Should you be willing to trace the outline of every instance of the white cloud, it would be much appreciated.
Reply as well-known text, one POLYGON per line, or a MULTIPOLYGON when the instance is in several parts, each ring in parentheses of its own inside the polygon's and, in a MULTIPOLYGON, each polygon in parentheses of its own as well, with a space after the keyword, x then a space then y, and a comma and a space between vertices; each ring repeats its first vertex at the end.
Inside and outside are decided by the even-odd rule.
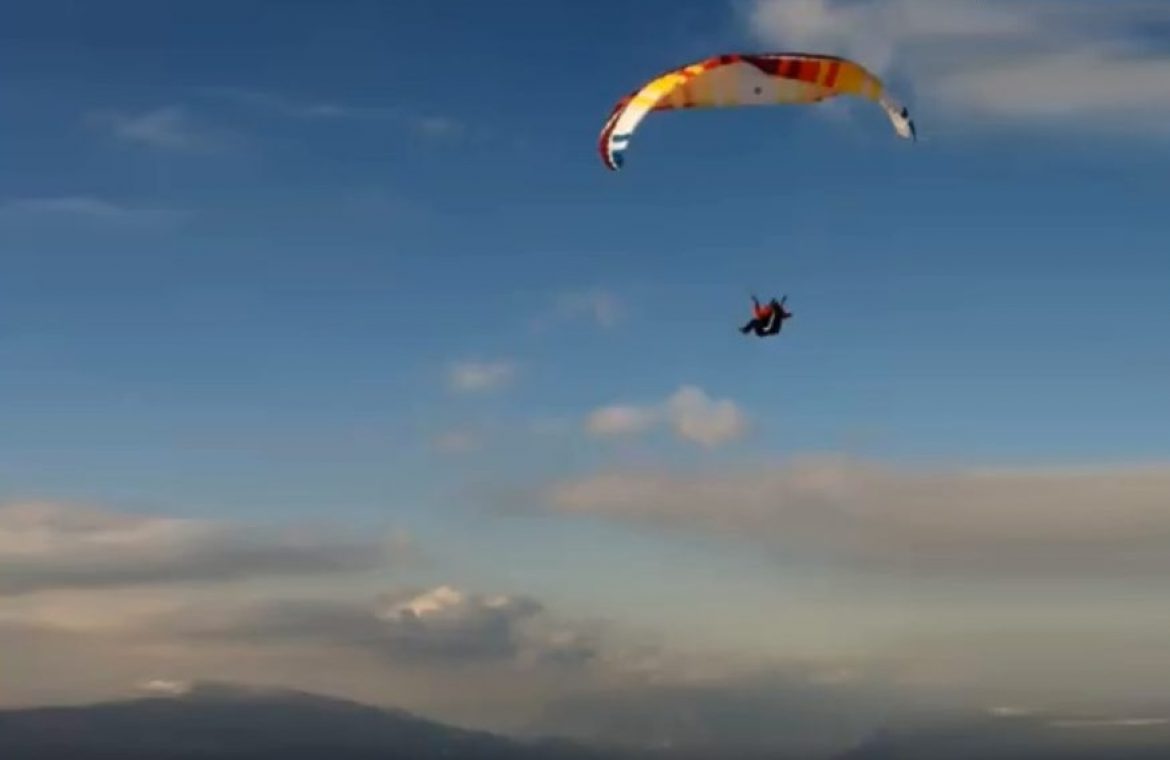
POLYGON ((750 5, 748 21, 754 33, 769 46, 822 51, 854 57, 885 76, 909 82, 917 96, 911 110, 918 113, 921 128, 928 132, 946 119, 952 127, 975 120, 1006 124, 1041 120, 1066 130, 1087 129, 1170 135, 1170 46, 1151 44, 1140 30, 1170 23, 1170 4, 1145 0, 1113 0, 1107 3, 1075 0, 757 0, 750 5))
POLYGON ((464 362, 453 365, 448 372, 449 387, 455 391, 469 393, 496 390, 508 385, 516 377, 516 368, 513 362, 503 360, 487 362, 464 362))
POLYGON ((136 686, 138 690, 149 695, 171 697, 183 696, 191 692, 192 688, 192 684, 188 682, 184 681, 164 679, 152 679, 140 683, 136 686))
POLYGON ((1023 57, 1009 65, 990 66, 984 69, 956 73, 949 79, 947 88, 936 94, 953 108, 977 110, 988 115, 1009 118, 1095 117, 1108 119, 1111 128, 1128 131, 1132 125, 1130 117, 1141 118, 1150 109, 1170 116, 1170 57, 1149 60, 1120 57, 1107 50, 1088 50, 1023 57))
POLYGON ((711 399, 702 389, 692 386, 683 386, 663 402, 651 405, 616 404, 600 408, 588 415, 585 424, 586 431, 591 435, 607 437, 619 437, 643 434, 659 426, 669 427, 678 438, 709 447, 716 447, 742 438, 749 428, 744 412, 733 401, 711 399))
POLYGON ((660 472, 612 472, 563 483, 544 494, 553 509, 673 528, 710 532, 781 554, 788 559, 830 563, 865 570, 904 572, 929 577, 942 573, 987 577, 1019 575, 1128 577, 1170 572, 1170 467, 1035 469, 972 469, 904 471, 862 462, 827 458, 793 462, 782 466, 707 475, 660 472))
POLYGON ((106 111, 90 114, 89 121, 109 128, 114 135, 123 140, 156 148, 176 150, 206 150, 212 146, 212 140, 194 125, 186 109, 180 106, 168 106, 137 114, 129 114, 117 111, 106 111))
POLYGON ((990 715, 1001 718, 1014 718, 1027 717, 1033 715, 1035 711, 1031 708, 1008 705, 998 705, 987 708, 986 712, 990 715))
POLYGON ((448 585, 443 585, 418 593, 411 592, 404 598, 391 599, 384 609, 377 614, 378 619, 388 620, 399 619, 405 616, 416 618, 437 617, 466 606, 468 601, 467 595, 448 585))
POLYGON ((709 397, 699 388, 688 386, 680 389, 668 401, 666 407, 667 416, 677 435, 682 438, 709 447, 719 446, 741 438, 747 431, 748 426, 745 415, 735 403, 727 399, 716 400, 709 397))
POLYGON ((656 425, 660 419, 657 410, 630 405, 612 405, 597 409, 589 415, 586 421, 586 429, 590 434, 598 436, 626 436, 644 433, 656 425))
POLYGON ((234 641, 265 645, 283 642, 309 642, 347 646, 373 652, 398 665, 456 665, 470 662, 493 663, 534 668, 551 665, 585 665, 597 656, 598 634, 587 625, 561 621, 549 612, 541 602, 526 595, 484 594, 445 584, 432 587, 394 590, 371 600, 281 599, 241 605, 216 602, 177 609, 155 618, 152 624, 167 633, 203 641, 234 641))
POLYGON ((390 594, 382 599, 375 616, 381 622, 385 641, 397 654, 418 657, 440 657, 450 659, 514 657, 526 646, 541 646, 541 642, 525 640, 525 623, 543 612, 543 606, 534 599, 501 595, 472 594, 448 585, 428 589, 390 594))

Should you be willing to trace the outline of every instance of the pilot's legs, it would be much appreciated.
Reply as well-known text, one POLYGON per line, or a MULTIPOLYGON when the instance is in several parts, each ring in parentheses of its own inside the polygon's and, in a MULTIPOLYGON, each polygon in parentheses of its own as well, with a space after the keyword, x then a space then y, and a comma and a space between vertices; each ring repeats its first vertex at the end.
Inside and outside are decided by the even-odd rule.
POLYGON ((753 331, 756 336, 763 337, 769 334, 768 327, 764 321, 757 319, 753 319, 744 326, 740 328, 741 333, 746 334, 753 331))

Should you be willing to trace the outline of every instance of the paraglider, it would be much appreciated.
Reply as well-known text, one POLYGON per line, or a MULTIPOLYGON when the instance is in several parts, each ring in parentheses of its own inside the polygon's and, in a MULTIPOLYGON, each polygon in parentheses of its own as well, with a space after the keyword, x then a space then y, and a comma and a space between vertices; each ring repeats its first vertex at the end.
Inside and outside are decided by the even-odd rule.
MULTIPOLYGON (((815 104, 833 98, 849 96, 875 103, 883 110, 898 137, 916 142, 917 130, 908 110, 891 95, 882 81, 860 63, 839 56, 793 52, 758 53, 734 53, 712 56, 669 71, 650 80, 618 101, 612 109, 600 133, 598 147, 604 166, 615 171, 621 168, 632 137, 641 123, 652 112, 663 111, 750 106, 815 104)), ((778 301, 774 297, 764 306, 753 296, 752 319, 740 328, 741 333, 765 337, 778 335, 785 320, 793 316, 784 306, 787 296, 778 301)))
POLYGON ((907 110, 887 93, 884 83, 859 63, 837 56, 797 53, 770 53, 766 54, 726 54, 712 57, 672 70, 653 79, 620 100, 614 107, 601 132, 598 147, 605 166, 611 170, 620 169, 632 136, 640 123, 650 112, 683 109, 816 103, 839 96, 854 96, 877 103, 885 112, 899 137, 916 141, 916 128, 907 110))
POLYGON ((744 334, 752 332, 759 337, 773 336, 779 333, 785 320, 790 318, 794 315, 785 309, 787 294, 779 302, 774 298, 766 305, 761 305, 756 296, 751 296, 753 305, 752 312, 753 316, 751 320, 740 328, 740 332, 744 334))

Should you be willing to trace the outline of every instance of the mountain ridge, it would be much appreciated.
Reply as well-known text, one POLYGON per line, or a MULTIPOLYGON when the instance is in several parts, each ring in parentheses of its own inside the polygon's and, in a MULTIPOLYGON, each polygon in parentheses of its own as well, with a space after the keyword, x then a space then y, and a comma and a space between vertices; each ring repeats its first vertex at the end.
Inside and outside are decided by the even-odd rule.
POLYGON ((1121 720, 1100 729, 1070 731, 1052 728, 1050 721, 1040 716, 962 718, 928 727, 877 731, 853 748, 833 756, 800 754, 776 749, 636 747, 555 737, 521 738, 443 723, 399 708, 387 708, 299 690, 205 681, 190 686, 158 681, 154 694, 85 704, 25 707, 0 710, 0 756, 6 760, 242 760, 605 760, 812 760, 921 760, 945 757, 957 760, 1143 760, 1170 757, 1170 722, 1133 726, 1121 720))

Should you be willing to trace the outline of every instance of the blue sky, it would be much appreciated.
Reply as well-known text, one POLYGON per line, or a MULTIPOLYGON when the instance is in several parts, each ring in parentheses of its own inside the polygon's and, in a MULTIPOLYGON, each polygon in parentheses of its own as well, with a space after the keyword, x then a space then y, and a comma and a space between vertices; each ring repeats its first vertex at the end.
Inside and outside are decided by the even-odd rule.
MULTIPOLYGON (((0 67, 5 73, 0 196, 0 500, 82 503, 135 514, 404 528, 437 560, 414 577, 527 591, 642 625, 709 626, 699 639, 775 647, 758 634, 775 604, 859 604, 865 595, 794 564, 778 574, 770 558, 612 521, 497 512, 529 501, 530 490, 613 470, 762 471, 805 454, 842 454, 902 467, 1082 467, 1165 461, 1170 454, 1166 302, 1170 91, 1135 95, 1125 83, 1164 73, 1170 45, 1164 12, 1136 2, 1107 15, 1088 4, 894 3, 891 11, 831 2, 459 3, 388 2, 96 3, 47 1, 7 7, 0 17, 0 67), (656 73, 714 52, 784 48, 865 54, 916 114, 921 142, 898 142, 875 107, 744 110, 653 116, 642 125, 621 173, 605 171, 594 144, 613 101, 656 73), (788 294, 795 317, 775 341, 740 337, 751 292, 788 294), (678 434, 663 402, 685 386, 701 389, 696 425, 714 433, 710 447, 678 434), (645 415, 606 436, 590 435, 589 415, 613 405, 645 415), (732 631, 717 620, 747 607, 755 617, 732 631)), ((844 628, 807 623, 805 645, 844 628)), ((885 621, 915 604, 894 591, 885 621)))
MULTIPOLYGON (((1009 459, 1153 457, 1164 455, 1166 354, 1158 350, 1165 161, 1156 147, 1080 133, 1067 121, 1005 136, 934 134, 931 103, 914 103, 926 141, 912 148, 888 139, 879 113, 858 109, 855 124, 836 124, 807 110, 689 114, 648 123, 623 174, 598 171, 594 135, 612 100, 652 73, 710 50, 761 48, 728 7, 708 3, 645 7, 614 26, 601 11, 527 3, 463 8, 451 17, 425 4, 277 4, 244 11, 198 6, 46 4, 10 13, 3 54, 10 77, 2 191, 11 206, 5 222, 6 422, 14 491, 85 488, 87 497, 118 498, 131 468, 143 500, 210 500, 237 508, 261 493, 280 504, 325 487, 333 497, 371 498, 398 461, 416 474, 425 428, 487 416, 506 427, 540 415, 574 417, 615 398, 658 397, 687 381, 751 407, 762 432, 744 448, 834 448, 866 429, 871 445, 898 455, 1009 459), (523 363, 515 388, 504 399, 455 401, 434 386, 446 363, 467 357, 523 363), (528 329, 562 294, 594 289, 621 299, 626 320, 609 332, 574 323, 536 336, 528 329), (790 293, 798 318, 785 339, 755 344, 728 331, 744 317, 747 291, 790 293), (226 446, 335 447, 358 427, 368 435, 332 466, 301 470, 294 451, 274 452, 238 473, 226 446), (117 205, 113 219, 79 209, 35 214, 19 204, 63 197, 117 205), (158 134, 119 138, 113 123, 155 116, 158 134), (316 119, 287 112, 324 105, 355 114, 316 119), (456 133, 430 135, 428 119, 456 133)), ((535 447, 511 446, 525 461, 535 447)))

